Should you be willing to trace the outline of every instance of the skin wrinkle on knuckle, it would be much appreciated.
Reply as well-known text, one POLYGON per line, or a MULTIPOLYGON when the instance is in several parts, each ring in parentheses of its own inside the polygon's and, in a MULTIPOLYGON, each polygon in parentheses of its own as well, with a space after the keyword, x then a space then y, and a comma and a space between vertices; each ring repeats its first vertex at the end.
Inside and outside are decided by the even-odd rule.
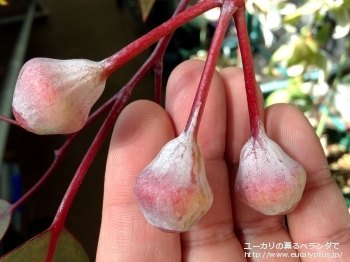
POLYGON ((335 183, 331 175, 328 165, 326 166, 320 167, 317 169, 311 172, 307 173, 307 180, 305 188, 304 193, 308 193, 312 192, 316 190, 321 190, 322 187, 327 187, 335 183))
POLYGON ((235 223, 235 233, 239 236, 253 236, 257 237, 282 230, 285 232, 286 228, 284 224, 283 216, 273 216, 275 217, 266 216, 266 217, 253 220, 246 221, 242 221, 238 223, 235 223))
POLYGON ((182 249, 189 249, 201 247, 209 246, 215 243, 226 241, 235 238, 235 236, 232 225, 232 219, 228 219, 224 221, 218 221, 214 224, 211 224, 205 227, 200 228, 192 231, 191 233, 194 233, 194 231, 201 231, 201 235, 205 237, 201 237, 191 238, 183 237, 188 233, 184 233, 181 239, 181 245, 182 249))
POLYGON ((323 244, 329 242, 335 243, 339 243, 339 246, 345 245, 350 245, 350 224, 348 227, 341 229, 336 232, 331 232, 333 233, 321 236, 320 236, 316 238, 315 237, 309 238, 308 237, 303 240, 304 241, 299 241, 298 244, 300 244, 317 243, 323 244))

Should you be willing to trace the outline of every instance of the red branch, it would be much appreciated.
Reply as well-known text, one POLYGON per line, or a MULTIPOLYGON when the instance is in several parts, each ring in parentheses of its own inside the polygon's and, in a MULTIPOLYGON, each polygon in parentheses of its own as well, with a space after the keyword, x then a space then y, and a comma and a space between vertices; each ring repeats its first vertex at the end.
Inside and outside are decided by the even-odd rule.
POLYGON ((234 2, 235 1, 226 0, 222 6, 221 11, 220 17, 214 34, 205 65, 200 81, 197 91, 185 129, 184 133, 185 132, 196 140, 199 128, 200 121, 203 114, 205 103, 213 76, 217 61, 225 34, 230 20, 232 17, 232 15, 238 8, 234 2))
POLYGON ((0 120, 4 121, 10 124, 17 126, 19 126, 18 122, 17 124, 17 121, 14 120, 1 115, 0 116, 0 120))
POLYGON ((246 25, 245 14, 245 7, 243 6, 237 10, 233 16, 234 18, 237 32, 243 67, 245 84, 248 106, 249 115, 250 121, 250 129, 252 138, 257 138, 261 127, 260 126, 261 121, 260 118, 259 104, 258 93, 258 87, 255 79, 255 75, 248 33, 246 25))
POLYGON ((163 37, 167 35, 173 31, 187 22, 209 10, 215 7, 221 6, 223 1, 221 0, 203 0, 189 8, 170 19, 135 41, 122 49, 118 52, 110 57, 105 59, 101 61, 101 64, 104 69, 104 72, 107 77, 115 71, 120 67, 153 44, 163 37))

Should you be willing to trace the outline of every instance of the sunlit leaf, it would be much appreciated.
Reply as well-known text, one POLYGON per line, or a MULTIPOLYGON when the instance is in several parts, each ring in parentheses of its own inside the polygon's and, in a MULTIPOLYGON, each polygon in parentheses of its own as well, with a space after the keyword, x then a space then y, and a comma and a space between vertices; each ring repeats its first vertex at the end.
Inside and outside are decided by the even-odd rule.
POLYGON ((287 23, 294 23, 298 21, 301 16, 307 15, 311 15, 315 13, 322 7, 323 3, 320 1, 309 1, 311 2, 307 2, 296 10, 295 11, 295 12, 284 17, 284 21, 287 23))
POLYGON ((296 4, 288 2, 279 2, 277 5, 277 7, 279 11, 280 14, 285 16, 294 13, 296 9, 297 9, 296 4))
POLYGON ((286 69, 286 71, 289 77, 297 77, 304 73, 306 67, 305 62, 301 62, 297 64, 294 64, 290 66, 286 69))
POLYGON ((343 37, 347 35, 349 33, 350 29, 350 19, 349 10, 342 8, 338 8, 330 11, 331 12, 332 12, 335 19, 336 20, 336 24, 334 32, 332 36, 334 39, 338 39, 343 37))
POLYGON ((327 79, 328 73, 328 60, 323 54, 319 53, 317 53, 311 58, 310 63, 316 66, 320 69, 325 73, 327 79))
POLYGON ((254 3, 260 11, 266 13, 270 10, 271 6, 271 1, 269 0, 255 0, 254 3))
POLYGON ((296 65, 302 63, 300 62, 308 61, 314 54, 314 50, 310 48, 310 44, 309 44, 303 39, 299 39, 295 44, 293 50, 293 54, 288 61, 288 66, 296 65))
POLYGON ((291 104, 298 108, 298 109, 304 113, 312 109, 313 104, 311 98, 309 97, 306 97, 302 98, 292 98, 291 104))
POLYGON ((7 201, 0 199, 0 240, 1 240, 6 232, 11 220, 11 209, 10 211, 11 206, 7 201))
POLYGON ((268 73, 275 76, 276 72, 274 69, 275 65, 281 63, 279 62, 283 62, 285 63, 281 65, 286 67, 286 63, 285 62, 289 60, 292 55, 293 51, 293 49, 288 45, 281 45, 273 54, 270 59, 268 67, 268 73))
POLYGON ((291 78, 288 80, 286 89, 289 94, 290 98, 290 102, 289 103, 294 105, 296 107, 303 112, 309 111, 312 106, 312 101, 310 97, 307 94, 303 93, 301 89, 304 82, 304 81, 301 75, 297 77, 291 78))
MULTIPOLYGON (((18 248, 1 258, 0 262, 17 262, 28 261, 45 262, 52 233, 51 230, 47 230, 27 242, 18 248)), ((53 262, 85 262, 89 261, 88 257, 82 246, 80 244, 67 230, 63 230, 60 235, 59 238, 54 255, 53 262)))
POLYGON ((320 53, 319 52, 319 44, 315 40, 311 38, 307 38, 305 42, 308 47, 309 47, 311 52, 314 54, 320 53))
POLYGON ((292 48, 288 45, 281 45, 274 53, 272 56, 270 60, 272 63, 276 63, 277 62, 289 60, 293 54, 293 48, 292 48))
POLYGON ((266 99, 265 103, 266 107, 270 106, 274 104, 281 103, 289 103, 291 100, 291 98, 287 90, 285 89, 280 89, 272 92, 266 99))
POLYGON ((348 9, 350 9, 350 0, 344 0, 344 7, 348 9))
POLYGON ((140 5, 141 9, 142 17, 143 21, 147 21, 145 20, 147 19, 152 8, 154 4, 155 0, 139 0, 140 5))

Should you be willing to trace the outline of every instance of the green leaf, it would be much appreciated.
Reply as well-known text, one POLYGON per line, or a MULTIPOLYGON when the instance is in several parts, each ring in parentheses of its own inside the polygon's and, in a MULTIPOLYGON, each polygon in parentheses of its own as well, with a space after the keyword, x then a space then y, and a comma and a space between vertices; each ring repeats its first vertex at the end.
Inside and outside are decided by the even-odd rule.
POLYGON ((291 98, 303 98, 307 96, 301 91, 301 87, 304 82, 302 76, 298 76, 298 77, 289 78, 287 84, 286 89, 288 93, 291 98))
POLYGON ((302 84, 304 83, 302 76, 297 76, 299 77, 290 78, 288 81, 286 89, 290 97, 290 101, 289 103, 293 105, 303 112, 305 113, 307 111, 311 109, 312 105, 312 101, 310 97, 306 94, 301 91, 302 84))
POLYGON ((155 0, 139 0, 140 5, 141 9, 142 17, 143 21, 147 21, 145 20, 147 19, 152 8, 155 2, 155 0))
POLYGON ((0 240, 2 239, 6 232, 11 220, 11 206, 7 201, 0 199, 0 240))
MULTIPOLYGON (((45 262, 49 246, 52 233, 50 229, 40 234, 13 251, 1 258, 0 262, 17 262, 28 261, 45 262)), ((89 259, 85 251, 79 242, 65 229, 60 234, 52 262, 88 262, 89 259)))
POLYGON ((324 55, 320 53, 316 53, 310 60, 310 64, 317 66, 321 71, 322 69, 325 75, 326 80, 327 79, 328 73, 328 60, 324 55))
POLYGON ((329 12, 332 12, 334 17, 336 21, 336 24, 334 32, 332 36, 335 39, 339 39, 345 36, 349 33, 350 29, 350 19, 349 10, 342 8, 336 8, 338 9, 333 9, 329 12))
POLYGON ((292 49, 290 45, 281 45, 274 53, 271 58, 270 61, 271 63, 275 63, 277 62, 289 60, 292 57, 293 53, 293 47, 292 49))
POLYGON ((345 84, 350 86, 350 74, 348 74, 344 75, 341 79, 341 82, 345 84))
POLYGON ((266 107, 270 106, 274 104, 281 103, 290 103, 291 99, 291 98, 287 90, 285 89, 274 90, 271 94, 270 93, 266 99, 265 104, 266 107))
POLYGON ((344 0, 344 7, 348 9, 350 9, 350 0, 344 0))
POLYGON ((288 15, 284 17, 284 21, 287 23, 291 23, 293 24, 297 22, 300 18, 302 16, 307 15, 311 15, 317 12, 322 6, 322 2, 320 1, 310 1, 312 2, 307 2, 296 10, 295 11, 293 14, 288 15))
POLYGON ((309 38, 306 38, 305 42, 306 44, 309 48, 313 55, 319 53, 319 44, 314 39, 307 37, 309 38))
POLYGON ((330 37, 331 26, 330 22, 326 22, 322 24, 322 25, 317 31, 314 36, 314 39, 318 42, 321 47, 324 47, 327 43, 330 37))
POLYGON ((288 66, 299 64, 304 61, 310 59, 310 58, 314 53, 312 49, 307 45, 305 40, 303 39, 299 39, 295 44, 293 52, 293 54, 289 60, 288 61, 288 66))

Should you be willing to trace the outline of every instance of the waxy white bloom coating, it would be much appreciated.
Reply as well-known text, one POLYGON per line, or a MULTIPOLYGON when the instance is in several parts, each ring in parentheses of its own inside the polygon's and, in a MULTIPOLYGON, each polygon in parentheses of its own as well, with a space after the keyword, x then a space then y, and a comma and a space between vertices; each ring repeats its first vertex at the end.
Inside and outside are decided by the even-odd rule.
POLYGON ((213 201, 213 196, 205 174, 204 162, 199 147, 195 141, 183 133, 178 137, 172 140, 165 145, 154 160, 139 174, 135 182, 134 191, 139 205, 147 221, 154 226, 168 232, 183 232, 189 230, 209 209, 213 201))
POLYGON ((38 134, 65 134, 75 132, 79 130, 84 126, 92 106, 97 100, 103 92, 106 80, 102 75, 102 68, 99 63, 83 59, 63 60, 58 60, 46 58, 34 58, 25 63, 22 68, 18 77, 13 98, 12 106, 14 115, 18 123, 24 128, 31 132, 38 134))
POLYGON ((270 139, 262 132, 257 139, 250 138, 242 149, 240 156, 240 162, 235 184, 236 193, 240 200, 254 209, 266 215, 272 215, 285 214, 293 210, 300 200, 302 196, 306 181, 306 174, 302 166, 287 155, 275 142, 270 139))

